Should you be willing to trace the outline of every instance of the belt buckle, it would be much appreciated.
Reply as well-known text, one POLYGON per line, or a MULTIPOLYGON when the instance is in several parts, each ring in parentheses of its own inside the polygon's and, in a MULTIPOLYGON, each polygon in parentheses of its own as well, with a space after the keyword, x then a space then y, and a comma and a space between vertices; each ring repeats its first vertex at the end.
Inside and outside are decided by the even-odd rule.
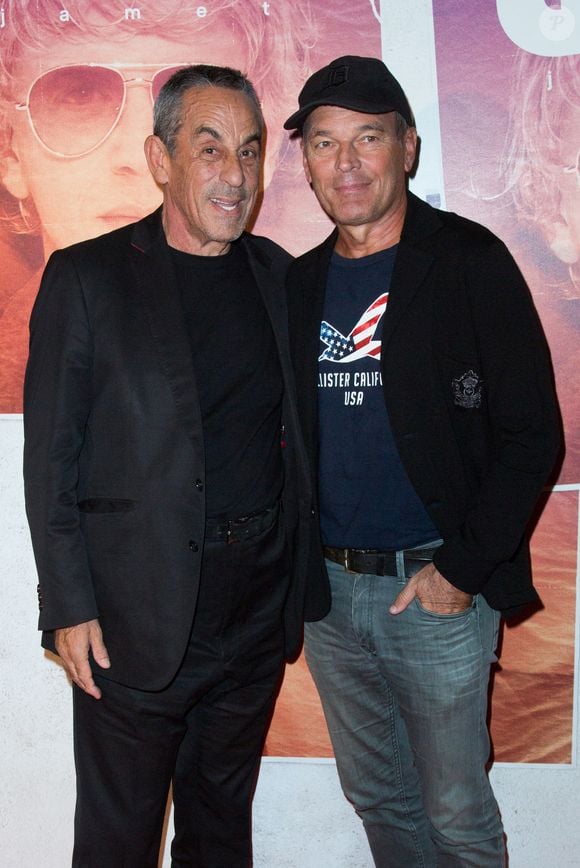
POLYGON ((357 571, 350 568, 349 552, 351 551, 348 548, 344 549, 344 565, 345 571, 349 572, 349 573, 353 574, 357 571))

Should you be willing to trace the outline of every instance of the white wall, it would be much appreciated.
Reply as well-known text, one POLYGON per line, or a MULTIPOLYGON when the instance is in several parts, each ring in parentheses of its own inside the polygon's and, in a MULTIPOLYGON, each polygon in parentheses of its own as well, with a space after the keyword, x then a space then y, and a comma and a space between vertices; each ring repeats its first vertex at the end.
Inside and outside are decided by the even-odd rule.
MULTIPOLYGON (((2 553, 2 600, 0 640, 0 731, 4 734, 0 756, 0 868, 62 868, 70 863, 74 786, 69 688, 61 668, 43 655, 36 630, 36 578, 23 507, 21 479, 22 422, 18 417, 0 417, 0 549, 2 553)), ((256 797, 254 815, 255 868, 369 868, 372 864, 359 821, 340 793, 333 762, 280 761, 270 758, 264 761, 256 797)), ((503 813, 510 849, 510 868, 567 868, 580 865, 580 771, 575 767, 535 767, 509 766, 493 769, 492 778, 503 813)), ((163 866, 170 864, 167 854, 163 866)))

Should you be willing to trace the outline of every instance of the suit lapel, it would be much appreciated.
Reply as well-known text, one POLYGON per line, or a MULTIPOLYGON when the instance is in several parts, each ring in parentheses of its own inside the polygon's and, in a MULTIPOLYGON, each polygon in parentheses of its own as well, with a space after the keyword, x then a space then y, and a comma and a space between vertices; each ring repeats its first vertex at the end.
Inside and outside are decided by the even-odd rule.
MULTIPOLYGON (((387 344, 398 325, 405 311, 421 288, 433 261, 433 256, 414 245, 418 238, 414 225, 415 221, 411 217, 411 227, 407 233, 403 233, 397 253, 383 328, 382 345, 387 344)), ((309 359, 317 359, 319 351, 320 323, 322 319, 329 266, 337 235, 336 230, 318 249, 316 256, 312 258, 309 272, 305 274, 304 284, 300 289, 302 293, 302 322, 308 325, 307 331, 301 338, 305 355, 309 359)))
POLYGON ((258 249, 252 244, 251 236, 243 235, 242 242, 251 272, 255 280, 271 323, 279 354, 285 369, 289 364, 289 352, 287 334, 287 314, 284 291, 280 281, 275 279, 271 270, 271 261, 264 252, 258 249))
POLYGON ((304 333, 302 337, 304 352, 307 358, 315 361, 316 379, 318 371, 318 358, 320 350, 320 327, 323 316, 326 291, 330 262, 337 238, 336 229, 320 246, 312 258, 302 286, 299 288, 302 294, 301 303, 302 323, 306 324, 304 333))
MULTIPOLYGON (((305 337, 308 343, 306 348, 317 361, 320 350, 320 326, 322 322, 330 262, 336 242, 337 233, 333 232, 331 236, 322 245, 320 256, 316 260, 316 267, 312 275, 313 279, 309 285, 304 287, 303 301, 304 321, 311 321, 313 325, 312 329, 305 337)), ((316 368, 318 369, 318 362, 316 368)))
POLYGON ((156 352, 174 398, 178 417, 199 454, 203 454, 203 442, 199 401, 192 360, 190 342, 186 327, 180 295, 170 251, 166 243, 161 220, 161 208, 134 226, 131 238, 131 258, 138 294, 145 308, 156 352))
POLYGON ((308 384, 307 393, 310 403, 309 411, 310 417, 314 423, 318 416, 318 359, 320 352, 320 330, 323 314, 330 260, 336 243, 337 234, 336 229, 311 256, 308 271, 304 273, 302 285, 294 291, 301 292, 300 305, 300 334, 297 343, 299 350, 296 364, 304 366, 304 381, 308 384))
POLYGON ((423 242, 426 237, 438 230, 440 223, 435 211, 427 206, 412 194, 408 194, 408 207, 404 226, 398 248, 391 283, 388 303, 384 320, 382 341, 383 349, 381 354, 384 359, 387 346, 408 307, 412 304, 417 294, 425 284, 425 280, 434 260, 432 253, 425 251, 423 242))
POLYGON ((385 349, 398 326, 404 313, 412 303, 424 282, 433 260, 432 255, 412 247, 401 240, 397 253, 390 287, 388 303, 384 319, 382 337, 382 344, 385 349))
MULTIPOLYGON (((271 323, 278 351, 285 390, 283 418, 283 422, 289 433, 299 430, 300 426, 296 401, 296 391, 294 371, 291 363, 288 330, 288 313, 285 290, 279 279, 274 278, 271 269, 271 261, 267 255, 253 244, 251 236, 245 235, 242 240, 252 274, 255 279, 271 323)), ((296 474, 302 469, 300 480, 301 494, 309 503, 310 479, 304 475, 308 462, 303 442, 300 437, 290 435, 293 448, 285 451, 286 460, 293 455, 299 456, 298 463, 294 462, 291 473, 296 474)), ((297 484, 297 479, 286 477, 291 486, 297 484)))
MULTIPOLYGON (((413 194, 409 194, 406 219, 398 249, 389 294, 389 299, 384 319, 382 337, 382 365, 386 356, 386 350, 405 313, 425 285, 425 280, 434 260, 433 254, 424 250, 423 240, 439 229, 440 222, 436 212, 417 199, 413 194)), ((309 272, 304 272, 304 282, 300 290, 302 294, 302 323, 306 332, 300 336, 301 355, 307 362, 306 382, 315 387, 317 383, 320 325, 323 313, 324 299, 329 266, 337 235, 336 230, 318 249, 310 254, 309 272)), ((309 388, 309 392, 316 398, 317 388, 309 388)), ((317 412, 315 404, 311 411, 317 412)))
POLYGON ((271 268, 271 260, 263 251, 258 249, 252 242, 251 236, 245 234, 242 239, 242 243, 246 252, 250 270, 255 280, 271 324, 277 348, 284 385, 284 424, 291 429, 297 426, 297 411, 294 399, 295 392, 294 377, 290 357, 288 334, 288 316, 285 291, 280 279, 274 278, 271 268))

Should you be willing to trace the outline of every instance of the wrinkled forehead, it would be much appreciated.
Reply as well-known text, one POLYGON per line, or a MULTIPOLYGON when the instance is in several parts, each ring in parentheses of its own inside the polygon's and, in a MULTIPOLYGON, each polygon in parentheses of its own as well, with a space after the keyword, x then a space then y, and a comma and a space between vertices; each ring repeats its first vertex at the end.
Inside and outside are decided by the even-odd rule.
POLYGON ((263 119, 252 99, 244 92, 234 88, 213 85, 201 86, 197 85, 189 88, 182 93, 179 128, 185 128, 188 135, 195 134, 197 130, 212 131, 219 136, 225 135, 238 136, 241 140, 250 141, 250 137, 255 135, 257 140, 261 140, 263 133, 263 119))

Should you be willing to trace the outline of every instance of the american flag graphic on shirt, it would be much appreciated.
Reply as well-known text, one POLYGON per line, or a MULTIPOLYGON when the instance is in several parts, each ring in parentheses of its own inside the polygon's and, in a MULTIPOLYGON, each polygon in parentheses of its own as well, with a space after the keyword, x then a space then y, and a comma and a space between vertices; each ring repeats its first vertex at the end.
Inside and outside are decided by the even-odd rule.
POLYGON ((389 293, 387 292, 380 295, 365 311, 349 334, 345 336, 337 329, 326 321, 321 322, 320 339, 326 346, 317 361, 327 361, 339 363, 349 363, 366 356, 380 360, 381 352, 381 341, 373 339, 380 321, 386 309, 389 293))

